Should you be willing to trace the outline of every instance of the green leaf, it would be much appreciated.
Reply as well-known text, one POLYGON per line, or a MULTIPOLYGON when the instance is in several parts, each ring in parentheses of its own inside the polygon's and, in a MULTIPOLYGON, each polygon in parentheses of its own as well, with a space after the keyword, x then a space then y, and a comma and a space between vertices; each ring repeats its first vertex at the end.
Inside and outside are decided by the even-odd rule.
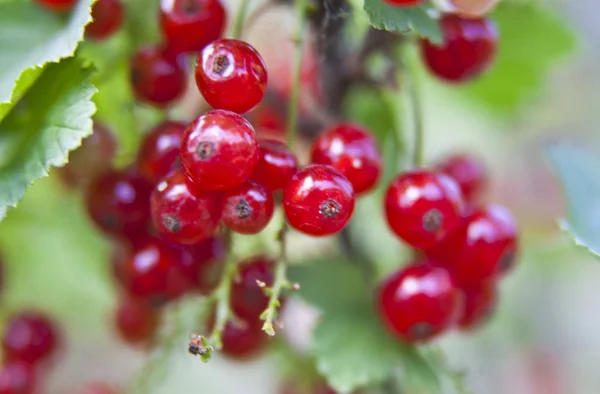
POLYGON ((583 148, 571 145, 551 145, 546 148, 547 156, 563 188, 568 208, 567 218, 562 223, 562 227, 574 237, 575 243, 586 248, 596 257, 600 257, 600 201, 598 197, 600 193, 600 157, 583 148))
POLYGON ((442 41, 442 37, 438 21, 429 14, 430 5, 425 5, 414 7, 395 7, 385 3, 381 0, 364 0, 364 9, 369 17, 370 23, 376 29, 402 33, 406 33, 413 31, 423 37, 428 38, 431 42, 439 43, 442 41))
POLYGON ((85 25, 91 20, 90 11, 92 0, 83 0, 78 2, 74 10, 68 15, 53 13, 32 2, 13 2, 0 4, 0 50, 2 54, 0 58, 0 68, 2 72, 0 78, 0 103, 5 103, 11 101, 11 93, 22 72, 36 66, 40 67, 49 62, 56 62, 63 58, 72 56, 78 44, 82 39, 85 25))
POLYGON ((92 132, 92 122, 91 117, 95 111, 95 106, 91 100, 96 90, 89 80, 93 69, 89 67, 82 67, 74 57, 57 63, 49 63, 15 108, 8 114, 0 124, 0 218, 4 217, 7 206, 16 206, 17 202, 22 198, 26 188, 35 180, 48 174, 49 166, 60 166, 66 163, 69 152, 80 145, 82 139, 92 132))
POLYGON ((9 102, 5 103, 0 103, 0 122, 8 113, 19 101, 22 97, 41 74, 44 68, 39 67, 35 67, 30 69, 25 70, 20 76, 16 83, 15 89, 13 90, 11 98, 9 102))
MULTIPOLYGON (((463 88, 464 92, 471 98, 481 102, 491 109, 500 113, 509 113, 517 110, 524 100, 536 95, 544 86, 549 74, 558 61, 574 51, 576 47, 576 39, 574 33, 564 18, 555 13, 541 2, 502 2, 492 16, 498 25, 500 41, 498 53, 492 68, 479 79, 463 88)), ((450 89, 458 89, 453 85, 450 89)))

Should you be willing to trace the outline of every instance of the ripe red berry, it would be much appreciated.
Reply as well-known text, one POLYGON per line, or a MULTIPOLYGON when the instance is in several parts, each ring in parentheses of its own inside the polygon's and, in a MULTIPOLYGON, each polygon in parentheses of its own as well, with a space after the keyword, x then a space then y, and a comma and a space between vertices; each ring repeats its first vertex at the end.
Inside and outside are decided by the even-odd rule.
POLYGON ((439 46, 425 39, 421 41, 421 50, 423 59, 432 73, 436 76, 448 82, 462 82, 478 76, 488 69, 495 55, 497 46, 497 30, 495 24, 489 19, 468 19, 453 15, 446 15, 440 20, 443 37, 443 44, 439 46))
POLYGON ((87 193, 87 206, 88 212, 93 221, 103 230, 108 233, 114 235, 132 234, 144 230, 147 224, 150 211, 150 200, 151 187, 143 178, 131 171, 110 171, 96 179, 90 186, 87 193))
POLYGON ((191 190, 186 177, 180 170, 168 176, 155 187, 151 197, 151 210, 153 222, 159 234, 167 240, 180 244, 193 244, 213 236, 221 218, 222 210, 221 196, 217 193, 198 190, 191 190))
POLYGON ((86 26, 85 31, 86 37, 95 40, 103 40, 108 38, 114 34, 122 25, 124 10, 123 6, 120 0, 97 0, 92 7, 91 13, 93 21, 86 26))
POLYGON ((45 7, 55 12, 63 12, 71 10, 77 2, 77 0, 36 0, 36 2, 45 7))
POLYGON ((185 93, 187 82, 186 71, 177 56, 158 46, 146 46, 137 51, 131 62, 130 74, 133 90, 138 100, 159 106, 164 106, 169 104, 180 97, 185 93))
POLYGON ((222 333, 222 340, 223 346, 221 350, 223 354, 231 358, 244 360, 255 356, 263 350, 268 343, 268 336, 262 330, 262 322, 259 320, 250 321, 239 319, 228 321, 222 333))
POLYGON ((496 307, 498 299, 498 291, 496 281, 487 281, 478 286, 462 290, 464 297, 464 308, 458 323, 461 329, 467 331, 475 329, 485 322, 489 318, 490 318, 496 307))
POLYGON ((209 294, 218 286, 223 268, 223 261, 226 255, 226 245, 224 241, 221 237, 211 237, 211 238, 193 245, 185 246, 181 248, 180 264, 185 277, 191 279, 191 288, 205 295, 209 294))
POLYGON ((256 182, 248 181, 239 186, 226 192, 223 197, 223 221, 227 227, 236 232, 243 234, 255 234, 263 230, 268 224, 273 216, 274 206, 274 202, 272 192, 256 182))
POLYGON ((382 159, 373 136, 365 129, 359 125, 348 123, 342 123, 334 126, 321 134, 313 144, 311 159, 312 163, 330 165, 344 175, 352 184, 356 194, 367 192, 374 187, 380 176, 382 164, 382 159))
POLYGON ((117 149, 117 144, 116 139, 112 131, 98 121, 94 121, 93 129, 93 133, 88 137, 83 140, 81 146, 69 154, 69 161, 67 165, 58 169, 61 178, 68 186, 77 186, 84 188, 96 177, 110 168, 117 149))
POLYGON ((226 19, 226 11, 219 0, 161 0, 160 22, 164 37, 170 50, 178 53, 185 52, 195 52, 200 51, 209 43, 221 37, 225 27, 226 19))
POLYGON ((38 312, 31 311, 27 311, 11 317, 8 321, 2 339, 2 346, 6 360, 11 360, 22 361, 27 363, 33 365, 47 358, 53 354, 58 346, 58 334, 57 329, 53 322, 46 316, 38 312))
POLYGON ((403 268, 392 275, 381 284, 378 295, 378 306, 382 319, 390 330, 401 339, 407 342, 416 342, 429 340, 437 336, 452 326, 457 320, 461 311, 463 301, 460 292, 445 269, 426 264, 414 264, 403 268))
POLYGON ((236 316, 246 320, 253 321, 258 320, 261 314, 268 306, 269 297, 265 294, 264 290, 257 282, 264 283, 266 287, 272 286, 274 281, 274 272, 275 262, 263 256, 258 256, 241 263, 237 276, 232 283, 230 300, 232 310, 236 316))
POLYGON ((416 248, 424 248, 434 245, 440 241, 459 225, 464 208, 463 199, 458 185, 451 177, 426 170, 414 170, 400 175, 392 181, 387 191, 385 201, 385 208, 387 220, 392 230, 407 243, 416 248))
POLYGON ((454 179, 458 184, 466 202, 475 203, 479 194, 481 193, 487 181, 486 177, 487 173, 485 166, 474 156, 466 154, 457 154, 449 157, 437 166, 438 171, 447 175, 454 179))
POLYGON ((206 46, 202 51, 196 66, 196 81, 199 89, 206 100, 213 108, 228 110, 242 114, 249 111, 260 103, 266 91, 268 77, 265 63, 259 53, 246 42, 233 39, 219 39, 206 46))
POLYGON ((258 159, 258 145, 254 130, 248 121, 236 113, 222 110, 214 110, 206 113, 198 118, 188 126, 183 137, 180 156, 182 166, 186 174, 198 189, 219 191, 228 190, 240 185, 249 179, 256 166, 258 159))
POLYGON ((383 0, 388 4, 393 6, 402 7, 413 7, 421 4, 424 3, 424 0, 383 0))
POLYGON ((0 368, 0 394, 34 394, 36 391, 36 376, 34 366, 28 363, 20 361, 7 361, 0 368))
POLYGON ((259 159, 251 179, 266 187, 272 191, 282 190, 289 179, 294 175, 297 170, 298 165, 296 156, 289 149, 284 143, 275 140, 267 139, 259 140, 259 159))
POLYGON ((286 127, 285 119, 282 113, 267 103, 264 102, 252 111, 251 122, 259 134, 261 132, 266 132, 277 135, 283 135, 285 131, 286 127))
POLYGON ((116 311, 115 320, 117 330, 121 338, 127 342, 135 345, 150 341, 156 332, 159 321, 159 311, 154 307, 150 305, 147 301, 138 299, 131 297, 124 297, 121 301, 116 311))
POLYGON ((518 246, 518 231, 515 219, 508 209, 499 205, 489 205, 470 214, 462 223, 455 232, 442 242, 427 251, 427 255, 448 269, 459 285, 465 287, 478 286, 484 281, 492 279, 509 272, 514 264, 518 246))
POLYGON ((89 383, 85 387, 76 393, 81 394, 116 394, 119 392, 115 388, 111 386, 104 383, 89 383))
POLYGON ((316 164, 307 166, 295 174, 286 185, 283 196, 283 206, 288 223, 294 228, 308 235, 319 236, 331 235, 343 229, 350 219, 354 210, 355 200, 354 192, 351 183, 340 172, 329 166, 316 164))
POLYGON ((184 123, 173 121, 166 121, 159 124, 149 131, 145 137, 138 153, 137 164, 141 175, 150 183, 154 185, 170 173, 181 168, 179 160, 179 155, 181 144, 181 140, 186 127, 184 123))

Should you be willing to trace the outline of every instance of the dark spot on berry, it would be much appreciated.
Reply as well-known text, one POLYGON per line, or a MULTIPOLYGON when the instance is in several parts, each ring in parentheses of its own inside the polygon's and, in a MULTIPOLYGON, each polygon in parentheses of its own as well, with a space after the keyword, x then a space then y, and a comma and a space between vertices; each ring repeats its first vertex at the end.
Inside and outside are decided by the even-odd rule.
POLYGON ((181 228, 181 225, 177 217, 173 215, 164 215, 162 219, 163 224, 170 232, 174 233, 178 232, 181 228))
POLYGON ((142 74, 138 67, 132 67, 130 72, 130 76, 132 83, 132 85, 139 85, 142 81, 142 74))
POLYGON ((181 10, 182 10, 184 14, 188 14, 188 15, 197 13, 200 9, 200 7, 197 1, 193 0, 184 0, 181 5, 181 10))
POLYGON ((243 199, 241 199, 236 206, 236 213, 238 218, 243 219, 250 217, 252 213, 252 209, 247 202, 243 199))
POLYGON ((333 218, 337 216, 340 212, 341 211, 341 207, 339 203, 332 199, 328 199, 320 205, 319 209, 319 213, 326 218, 333 218))
POLYGON ((433 232, 437 231, 441 227, 443 219, 442 213, 438 209, 433 208, 425 213, 422 218, 422 223, 423 227, 426 231, 433 232))
POLYGON ((198 156, 201 160, 206 160, 210 158, 212 156, 214 148, 213 143, 205 141, 203 141, 198 144, 196 152, 198 156))
POLYGON ((515 252, 513 248, 507 248, 503 253, 500 258, 498 267, 500 272, 503 273, 508 271, 512 268, 515 258, 515 252))
POLYGON ((408 331, 411 337, 415 339, 424 339, 430 337, 434 332, 434 328, 428 323, 424 322, 420 322, 413 325, 408 331))
POLYGON ((111 214, 107 214, 100 217, 100 221, 104 227, 111 229, 118 229, 119 225, 119 220, 118 216, 111 214))
POLYGON ((230 62, 227 56, 225 55, 219 55, 214 59, 212 68, 213 72, 221 75, 230 64, 230 62))

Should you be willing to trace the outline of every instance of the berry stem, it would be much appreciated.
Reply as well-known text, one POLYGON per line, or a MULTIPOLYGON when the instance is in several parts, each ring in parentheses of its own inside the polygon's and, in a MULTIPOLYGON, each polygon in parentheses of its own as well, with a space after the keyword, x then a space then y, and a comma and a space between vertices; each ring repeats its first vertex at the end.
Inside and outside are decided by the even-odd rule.
POLYGON ((242 35, 244 22, 245 21, 249 3, 249 0, 242 0, 238 10, 233 28, 232 36, 236 39, 240 39, 242 35))
POLYGON ((403 55, 405 79, 407 82, 407 89, 412 112, 414 136, 413 146, 412 165, 413 168, 418 168, 422 166, 423 162, 424 138, 423 110, 422 105, 421 91, 416 70, 416 64, 410 52, 413 47, 411 40, 404 45, 403 55))

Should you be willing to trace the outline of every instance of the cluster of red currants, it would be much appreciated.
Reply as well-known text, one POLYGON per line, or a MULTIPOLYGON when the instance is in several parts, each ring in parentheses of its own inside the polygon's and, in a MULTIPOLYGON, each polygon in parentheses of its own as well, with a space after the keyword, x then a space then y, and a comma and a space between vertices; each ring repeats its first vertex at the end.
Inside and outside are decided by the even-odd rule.
POLYGON ((15 315, 11 316, 6 320, 2 339, 3 364, 0 368, 0 394, 31 394, 36 392, 40 380, 39 375, 45 371, 52 356, 57 353, 59 342, 59 334, 55 325, 46 315, 36 311, 23 311, 15 315))

